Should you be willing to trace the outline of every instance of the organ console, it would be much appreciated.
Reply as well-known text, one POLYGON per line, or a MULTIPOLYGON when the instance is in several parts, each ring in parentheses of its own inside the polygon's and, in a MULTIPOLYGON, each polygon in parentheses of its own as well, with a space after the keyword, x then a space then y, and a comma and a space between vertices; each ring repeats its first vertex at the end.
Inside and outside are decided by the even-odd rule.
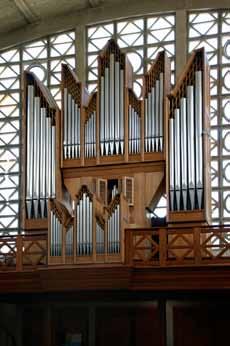
POLYGON ((168 224, 189 220, 207 222, 209 210, 206 189, 208 185, 208 167, 203 163, 208 161, 208 140, 206 135, 208 128, 208 70, 203 49, 193 53, 183 73, 170 94, 170 62, 165 52, 160 52, 143 79, 143 97, 137 98, 132 88, 132 67, 125 54, 121 52, 115 41, 110 39, 98 58, 99 73, 98 90, 90 95, 72 70, 66 65, 62 64, 62 108, 60 112, 48 89, 31 73, 25 70, 24 79, 24 135, 25 139, 23 152, 24 202, 22 225, 25 231, 44 229, 48 229, 49 264, 97 263, 123 262, 125 255, 124 240, 126 227, 150 227, 150 221, 146 217, 146 212, 161 194, 166 192, 168 197, 168 224))

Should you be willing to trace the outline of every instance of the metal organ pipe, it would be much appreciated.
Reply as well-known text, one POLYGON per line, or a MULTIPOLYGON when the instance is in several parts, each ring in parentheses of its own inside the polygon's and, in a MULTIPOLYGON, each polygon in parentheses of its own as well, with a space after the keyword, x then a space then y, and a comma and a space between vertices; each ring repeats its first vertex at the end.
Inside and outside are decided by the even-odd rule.
POLYGON ((33 139, 34 143, 33 145, 34 151, 33 155, 34 161, 34 178, 33 182, 34 200, 34 214, 35 218, 38 218, 39 197, 39 159, 40 161, 39 154, 40 149, 39 146, 39 141, 40 133, 39 129, 40 111, 40 97, 35 97, 34 100, 34 135, 33 139))
POLYGON ((51 209, 50 216, 50 256, 61 256, 62 254, 62 225, 57 217, 53 211, 51 209))
POLYGON ((104 100, 105 104, 105 120, 104 124, 105 130, 105 155, 108 155, 109 153, 109 68, 106 67, 105 70, 105 96, 104 100))
POLYGON ((129 153, 132 154, 138 153, 140 150, 140 118, 138 114, 135 110, 133 106, 130 103, 129 108, 129 123, 128 121, 129 127, 129 153))
POLYGON ((187 208, 187 191, 188 187, 187 176, 187 126, 186 105, 186 98, 181 98, 180 103, 180 110, 181 130, 181 166, 182 186, 183 207, 184 210, 188 209, 187 208))
POLYGON ((155 151, 158 152, 159 150, 159 127, 160 123, 159 102, 160 87, 160 83, 159 80, 156 80, 155 93, 155 136, 154 134, 155 140, 155 151))
POLYGON ((121 67, 119 61, 116 61, 115 54, 111 53, 109 57, 108 65, 104 69, 104 76, 101 76, 100 83, 100 130, 100 151, 101 155, 116 155, 124 153, 124 71, 121 67))
POLYGON ((76 215, 77 221, 76 219, 77 233, 77 255, 81 256, 84 255, 92 255, 93 247, 93 203, 88 195, 84 191, 81 198, 76 205, 76 215))
POLYGON ((149 120, 149 151, 154 151, 155 149, 155 144, 156 138, 155 138, 156 120, 155 103, 157 102, 157 98, 155 101, 155 88, 153 87, 152 86, 151 93, 149 93, 149 116, 148 114, 149 120))
POLYGON ((124 70, 120 69, 120 90, 119 88, 120 94, 120 103, 119 101, 120 107, 120 117, 119 121, 120 127, 120 152, 123 156, 124 152, 124 70))
POLYGON ((164 82, 163 77, 164 77, 163 73, 160 73, 160 87, 159 104, 159 151, 163 151, 163 115, 164 97, 164 82))
POLYGON ((63 140, 64 154, 64 159, 68 157, 68 120, 67 116, 68 102, 68 93, 67 88, 64 88, 64 111, 63 115, 64 113, 63 119, 64 117, 64 132, 63 140))
POLYGON ((34 100, 34 88, 32 85, 28 85, 27 94, 27 181, 26 198, 27 212, 28 218, 31 218, 32 214, 33 192, 33 148, 34 128, 34 123, 33 125, 34 118, 33 114, 34 108, 33 104, 34 100))
POLYGON ((194 208, 195 200, 195 170, 194 139, 195 141, 194 134, 194 87, 192 86, 188 86, 187 89, 187 117, 188 127, 187 125, 188 131, 188 183, 189 193, 190 207, 193 211, 194 208))
POLYGON ((177 210, 180 210, 181 187, 181 170, 180 172, 181 166, 181 157, 180 138, 181 131, 180 126, 180 111, 177 107, 174 112, 175 124, 175 186, 176 194, 177 210))
POLYGON ((120 251, 120 207, 118 203, 113 210, 112 209, 111 215, 109 215, 107 223, 108 227, 108 252, 111 253, 119 253, 120 251))
POLYGON ((202 135, 202 106, 203 102, 202 97, 202 71, 195 71, 195 84, 186 86, 186 98, 181 96, 179 108, 174 109, 174 120, 170 118, 170 136, 169 140, 170 150, 170 198, 171 202, 170 206, 171 210, 188 210, 201 209, 203 201, 203 158, 202 135), (174 191, 176 196, 176 207, 173 202, 174 191))
POLYGON ((105 95, 104 90, 105 81, 104 80, 104 76, 101 76, 100 84, 101 88, 100 99, 100 146, 101 156, 103 156, 105 151, 105 120, 104 95, 105 95))
POLYGON ((64 89, 63 122, 64 129, 63 130, 63 151, 64 159, 69 159, 80 158, 80 108, 66 88, 64 89))
POLYGON ((174 210, 174 196, 175 184, 174 180, 175 174, 174 175, 175 160, 175 156, 174 147, 175 143, 174 130, 174 120, 175 119, 171 118, 169 120, 169 126, 170 140, 169 144, 170 154, 170 202, 171 210, 174 210))
POLYGON ((45 131, 46 121, 46 108, 41 108, 41 122, 40 151, 40 163, 41 163, 39 176, 40 174, 40 210, 41 218, 45 218, 46 199, 46 195, 45 191, 46 185, 45 165, 47 164, 46 161, 46 135, 45 131))
POLYGON ((66 235, 66 256, 72 256, 73 254, 73 227, 74 226, 70 225, 67 230, 66 235))
POLYGON ((196 71, 195 76, 195 121, 196 147, 196 186, 198 205, 198 206, 200 210, 202 206, 203 184, 203 162, 202 141, 202 71, 196 71))
POLYGON ((101 225, 97 222, 96 223, 96 252, 99 254, 103 254, 104 252, 104 230, 101 225))
POLYGON ((115 61, 115 149, 116 153, 119 153, 120 141, 120 104, 119 100, 120 90, 120 80, 119 76, 120 70, 120 63, 117 61, 115 61))
POLYGON ((90 157, 95 157, 96 155, 96 111, 93 111, 90 115, 86 123, 85 124, 85 157, 89 158, 90 157))
POLYGON ((109 84, 110 95, 109 100, 109 118, 110 116, 109 123, 110 131, 109 135, 110 149, 110 154, 113 155, 114 153, 114 129, 115 125, 114 118, 114 99, 115 97, 114 88, 116 88, 116 85, 114 85, 114 67, 115 69, 114 62, 114 54, 110 54, 109 76, 110 83, 109 84))

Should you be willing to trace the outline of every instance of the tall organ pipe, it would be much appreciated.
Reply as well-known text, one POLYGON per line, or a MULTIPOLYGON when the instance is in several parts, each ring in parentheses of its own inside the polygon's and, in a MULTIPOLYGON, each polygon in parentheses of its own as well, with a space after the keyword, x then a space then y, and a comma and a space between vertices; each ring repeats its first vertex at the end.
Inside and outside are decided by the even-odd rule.
POLYGON ((105 70, 105 100, 104 98, 105 106, 105 125, 104 123, 105 131, 105 155, 108 155, 109 153, 109 68, 106 67, 105 70))
POLYGON ((153 151, 155 150, 156 142, 156 136, 155 132, 156 128, 156 118, 157 114, 155 111, 155 106, 158 101, 156 97, 155 99, 155 88, 153 87, 152 86, 151 93, 149 93, 150 104, 149 109, 149 130, 150 144, 149 151, 153 151))
POLYGON ((51 153, 52 157, 51 162, 51 194, 50 192, 51 197, 55 197, 55 184, 56 160, 55 140, 56 134, 56 128, 53 124, 53 126, 51 126, 51 148, 52 152, 51 153))
POLYGON ((182 186, 183 207, 184 210, 188 209, 187 208, 187 191, 188 187, 187 176, 187 154, 188 156, 187 149, 187 126, 186 105, 186 98, 181 98, 180 103, 180 110, 181 130, 181 166, 182 186))
POLYGON ((100 144, 101 156, 103 156, 105 151, 105 119, 104 96, 105 96, 104 89, 104 83, 105 85, 104 77, 102 76, 100 81, 101 85, 100 102, 100 144))
POLYGON ((181 187, 181 157, 180 138, 181 131, 180 128, 180 111, 177 107, 174 112, 175 124, 175 154, 176 152, 175 159, 175 186, 176 194, 177 210, 180 210, 181 187))
POLYGON ((198 208, 201 209, 202 207, 203 185, 203 162, 202 141, 202 71, 196 71, 195 76, 195 122, 196 126, 195 130, 196 134, 196 187, 198 203, 198 208))
POLYGON ((40 208, 41 218, 45 218, 46 208, 46 201, 45 196, 46 198, 45 191, 46 177, 45 173, 46 157, 46 135, 45 131, 46 121, 46 108, 41 108, 41 127, 40 146, 40 160, 41 164, 40 169, 40 208))
POLYGON ((34 98, 34 88, 32 85, 28 85, 27 92, 27 185, 26 198, 27 212, 28 218, 32 218, 32 210, 33 190, 33 152, 34 124, 34 104, 33 106, 34 98))
POLYGON ((123 156, 124 152, 124 70, 121 69, 120 72, 120 114, 119 112, 120 116, 119 122, 120 126, 120 141, 121 153, 123 156))
POLYGON ((187 106, 188 136, 188 181, 189 191, 190 207, 192 211, 194 209, 195 201, 195 169, 194 140, 195 140, 194 135, 194 87, 192 86, 188 86, 187 89, 187 106))
POLYGON ((93 250, 93 206, 92 202, 87 194, 88 193, 83 193, 81 198, 76 205, 76 228, 77 236, 77 254, 78 256, 87 255, 91 255, 93 250))
POLYGON ((117 61, 115 61, 115 148, 116 154, 119 154, 120 130, 120 103, 119 99, 120 85, 119 70, 120 72, 120 63, 117 61))
POLYGON ((160 84, 159 80, 156 80, 155 93, 155 151, 158 152, 159 150, 159 130, 160 120, 159 103, 160 88, 160 84))
POLYGON ((163 107, 164 97, 163 99, 164 91, 164 85, 163 80, 164 76, 163 73, 160 73, 160 87, 159 104, 159 119, 160 117, 159 126, 159 151, 163 151, 163 107))
POLYGON ((114 54, 110 54, 109 76, 110 83, 109 84, 110 97, 109 100, 109 113, 110 117, 109 122, 110 131, 109 135, 110 143, 110 154, 113 155, 114 151, 114 108, 114 101, 115 96, 114 89, 114 67, 115 69, 114 62, 114 54))
POLYGON ((175 188, 174 179, 175 173, 174 175, 175 161, 175 155, 174 148, 175 144, 174 129, 174 119, 170 117, 169 122, 170 139, 169 146, 170 144, 169 150, 170 148, 170 209, 173 210, 174 210, 174 192, 175 188))
POLYGON ((67 114, 68 106, 68 93, 67 88, 64 88, 64 111, 63 115, 64 121, 64 136, 63 140, 64 150, 64 158, 65 160, 68 156, 68 112, 67 114))
POLYGON ((34 102, 34 146, 33 144, 34 150, 34 184, 33 188, 34 192, 34 214, 35 218, 38 218, 39 198, 39 164, 40 159, 39 155, 40 151, 39 143, 40 135, 40 97, 35 97, 34 102))

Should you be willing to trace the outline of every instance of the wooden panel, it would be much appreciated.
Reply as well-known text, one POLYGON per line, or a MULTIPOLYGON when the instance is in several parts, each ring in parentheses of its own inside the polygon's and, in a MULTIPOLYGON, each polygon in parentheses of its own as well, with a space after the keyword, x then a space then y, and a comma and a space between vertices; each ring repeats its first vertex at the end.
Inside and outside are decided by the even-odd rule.
POLYGON ((88 308, 72 307, 61 307, 59 308, 54 308, 51 314, 52 322, 52 340, 51 345, 54 346, 65 345, 66 339, 67 334, 82 334, 82 345, 88 345, 88 308))
POLYGON ((214 303, 210 301, 205 303, 190 302, 186 303, 174 302, 167 305, 167 321, 168 325, 167 332, 167 340, 168 338, 167 346, 210 346, 227 345, 226 340, 228 340, 229 316, 228 312, 229 310, 229 306, 221 303, 214 303))
POLYGON ((163 345, 161 315, 157 306, 150 304, 145 306, 120 306, 114 307, 98 308, 96 312, 96 346, 128 346, 133 345, 138 346, 151 345, 155 345, 159 346, 163 345))
POLYGON ((25 346, 32 346, 30 345, 37 346, 46 345, 45 324, 46 320, 45 319, 45 312, 44 308, 40 307, 26 307, 23 312, 22 317, 22 345, 25 346))

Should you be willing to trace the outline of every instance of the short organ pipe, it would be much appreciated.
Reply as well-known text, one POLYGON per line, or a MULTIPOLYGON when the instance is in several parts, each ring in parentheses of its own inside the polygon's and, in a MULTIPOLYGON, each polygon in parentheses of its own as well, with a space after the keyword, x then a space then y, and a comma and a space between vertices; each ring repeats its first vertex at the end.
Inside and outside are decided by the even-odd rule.
POLYGON ((80 106, 70 92, 66 86, 63 91, 63 155, 64 159, 76 159, 80 158, 80 124, 81 110, 80 106))
POLYGON ((77 255, 80 256, 92 255, 93 249, 93 202, 91 198, 88 194, 87 192, 82 192, 76 204, 76 221, 77 243, 77 255))

